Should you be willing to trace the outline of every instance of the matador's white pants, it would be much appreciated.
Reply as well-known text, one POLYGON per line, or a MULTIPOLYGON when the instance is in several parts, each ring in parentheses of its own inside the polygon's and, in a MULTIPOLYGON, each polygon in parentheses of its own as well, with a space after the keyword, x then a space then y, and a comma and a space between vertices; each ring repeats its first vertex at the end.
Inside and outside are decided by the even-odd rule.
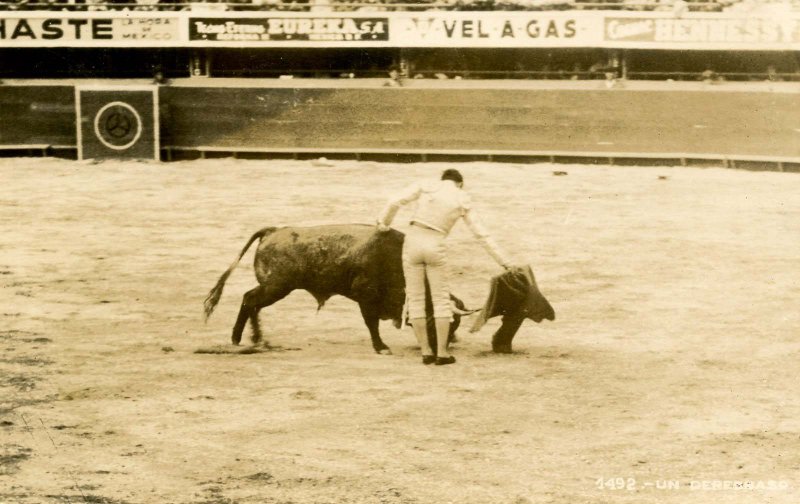
POLYGON ((435 318, 450 318, 452 314, 447 263, 447 251, 445 243, 445 235, 437 231, 411 225, 405 237, 402 257, 408 303, 409 319, 425 318, 425 278, 427 277, 430 288, 435 318))

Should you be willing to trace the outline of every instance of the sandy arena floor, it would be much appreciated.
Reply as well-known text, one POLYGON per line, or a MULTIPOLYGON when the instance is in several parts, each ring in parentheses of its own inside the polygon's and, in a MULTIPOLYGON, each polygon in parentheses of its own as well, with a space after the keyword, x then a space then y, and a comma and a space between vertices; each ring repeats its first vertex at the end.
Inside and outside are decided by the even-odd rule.
MULTIPOLYGON (((266 335, 278 351, 248 355, 200 355, 194 349, 226 343, 242 294, 254 285, 251 251, 229 281, 216 314, 204 325, 201 301, 255 230, 267 225, 371 221, 392 189, 424 176, 435 177, 446 165, 338 162, 209 160, 168 164, 82 163, 51 159, 0 159, 0 502, 5 503, 560 503, 800 503, 800 266, 800 175, 693 168, 640 168, 472 163, 459 166, 487 226, 520 263, 530 263, 557 313, 556 322, 525 323, 515 339, 515 355, 489 353, 496 319, 475 335, 461 330, 454 367, 422 367, 411 331, 381 325, 394 356, 374 355, 355 303, 336 297, 318 314, 313 297, 301 291, 261 313, 266 335), (724 481, 749 482, 774 488, 712 490, 724 481), (598 477, 621 479, 624 489, 598 488, 598 477)), ((451 238, 455 291, 470 306, 482 305, 496 265, 460 224, 451 238)))

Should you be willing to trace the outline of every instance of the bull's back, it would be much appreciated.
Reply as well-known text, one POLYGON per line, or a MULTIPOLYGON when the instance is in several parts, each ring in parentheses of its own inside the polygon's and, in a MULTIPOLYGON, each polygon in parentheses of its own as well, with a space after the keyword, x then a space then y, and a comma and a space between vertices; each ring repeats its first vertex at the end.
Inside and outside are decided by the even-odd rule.
POLYGON ((257 278, 262 283, 277 280, 291 283, 292 288, 320 289, 340 291, 354 273, 373 267, 378 263, 400 264, 403 234, 394 230, 384 233, 377 232, 375 226, 360 224, 329 225, 300 227, 293 226, 280 228, 262 240, 258 247, 254 265, 257 278))
POLYGON ((334 243, 339 243, 351 245, 355 243, 366 242, 375 233, 375 227, 363 224, 333 224, 331 225, 303 226, 291 226, 281 227, 262 240, 259 249, 269 244, 288 249, 297 244, 316 242, 322 241, 334 243))

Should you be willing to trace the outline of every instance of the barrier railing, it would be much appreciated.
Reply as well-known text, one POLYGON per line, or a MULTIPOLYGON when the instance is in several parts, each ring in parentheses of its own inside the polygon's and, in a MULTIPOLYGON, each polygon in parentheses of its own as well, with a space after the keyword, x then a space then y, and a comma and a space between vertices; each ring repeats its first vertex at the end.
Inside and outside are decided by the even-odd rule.
POLYGON ((249 148, 234 149, 206 146, 191 147, 163 146, 162 151, 162 160, 171 161, 193 154, 200 159, 212 157, 231 157, 236 158, 285 156, 294 159, 310 159, 326 157, 362 160, 400 158, 425 162, 449 159, 472 159, 493 162, 518 162, 581 163, 619 165, 637 165, 644 166, 663 163, 679 165, 684 167, 699 166, 717 166, 727 168, 752 169, 763 169, 782 172, 800 172, 800 158, 776 156, 724 155, 709 153, 672 153, 581 151, 473 150, 457 149, 391 149, 349 148, 345 149, 325 148, 249 148))
MULTIPOLYGON (((605 71, 551 70, 484 70, 443 68, 439 69, 428 68, 416 69, 408 76, 402 76, 391 81, 386 70, 375 69, 371 70, 365 69, 311 67, 291 70, 270 69, 251 70, 247 77, 295 79, 313 78, 351 79, 356 78, 386 78, 386 86, 393 85, 402 86, 410 81, 425 79, 447 80, 452 79, 473 79, 478 80, 489 79, 534 80, 604 80, 615 79, 615 86, 624 86, 625 80, 686 81, 702 81, 712 83, 728 81, 745 81, 796 82, 800 81, 800 73, 736 72, 714 72, 713 76, 708 76, 704 72, 672 71, 629 71, 625 79, 620 78, 615 72, 612 77, 605 71)), ((237 69, 224 70, 214 70, 213 77, 242 77, 242 71, 237 69)))
POLYGON ((648 71, 628 72, 627 78, 631 80, 669 80, 692 81, 703 81, 711 83, 721 82, 726 80, 735 81, 759 81, 782 82, 780 81, 793 82, 800 81, 800 73, 780 73, 758 72, 714 72, 713 75, 709 75, 705 72, 648 71))

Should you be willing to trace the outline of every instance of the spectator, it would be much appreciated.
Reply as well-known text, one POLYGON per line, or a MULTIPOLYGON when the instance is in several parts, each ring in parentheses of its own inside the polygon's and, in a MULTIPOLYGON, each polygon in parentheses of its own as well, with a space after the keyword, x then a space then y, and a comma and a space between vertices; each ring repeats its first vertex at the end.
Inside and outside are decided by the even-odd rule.
POLYGON ((251 4, 254 10, 278 10, 281 4, 281 0, 252 0, 251 4))
POLYGON ((746 13, 750 13, 757 9, 758 5, 755 0, 743 0, 729 4, 731 5, 725 10, 729 12, 746 13))
POLYGON ((659 3, 658 0, 625 0, 624 4, 626 9, 626 10, 643 11, 651 11, 657 8, 659 3))
POLYGON ((383 85, 386 87, 402 87, 402 79, 401 75, 399 71, 396 67, 392 67, 389 71, 389 80, 383 85))
POLYGON ((91 11, 104 11, 108 9, 105 0, 86 0, 86 10, 91 11))
POLYGON ((158 10, 158 5, 161 0, 135 0, 136 3, 135 10, 140 11, 149 11, 158 10))
POLYGON ((73 10, 71 8, 73 4, 73 0, 47 0, 47 4, 50 10, 57 11, 62 11, 73 10))
POLYGON ((169 85, 169 80, 165 76, 162 69, 159 67, 154 68, 153 80, 152 84, 161 85, 169 85))
POLYGON ((608 71, 612 69, 606 69, 605 76, 605 88, 609 89, 617 87, 620 87, 618 81, 617 74, 616 70, 608 71))
POLYGON ((384 11, 387 9, 378 5, 378 4, 382 3, 378 0, 364 0, 362 4, 354 10, 361 12, 373 12, 384 11))
POLYGON ((689 4, 684 0, 674 0, 672 4, 672 13, 675 18, 680 18, 684 16, 688 12, 689 8, 689 4))
POLYGON ((249 10, 252 6, 251 0, 226 0, 226 3, 228 10, 249 10))
POLYGON ((228 10, 227 4, 223 2, 214 2, 207 1, 203 2, 192 2, 190 5, 190 10, 195 11, 224 11, 228 10))
POLYGON ((583 73, 581 65, 579 62, 575 62, 573 66, 572 72, 570 78, 570 80, 578 80, 582 78, 582 73, 583 73))
POLYGON ((784 79, 777 72, 776 67, 773 65, 769 65, 767 68, 767 81, 774 82, 782 81, 784 79))
POLYGON ((310 12, 328 12, 332 11, 331 0, 311 0, 310 6, 310 12))
POLYGON ((605 62, 598 60, 588 68, 588 72, 590 75, 589 79, 599 79, 601 74, 605 74, 607 66, 605 62))
POLYGON ((707 84, 712 84, 717 83, 723 80, 722 76, 717 73, 711 69, 707 69, 701 73, 701 81, 707 84))
POLYGON ((777 1, 767 2, 759 6, 758 11, 758 15, 777 16, 781 16, 790 15, 792 12, 792 6, 791 2, 779 0, 777 1))

